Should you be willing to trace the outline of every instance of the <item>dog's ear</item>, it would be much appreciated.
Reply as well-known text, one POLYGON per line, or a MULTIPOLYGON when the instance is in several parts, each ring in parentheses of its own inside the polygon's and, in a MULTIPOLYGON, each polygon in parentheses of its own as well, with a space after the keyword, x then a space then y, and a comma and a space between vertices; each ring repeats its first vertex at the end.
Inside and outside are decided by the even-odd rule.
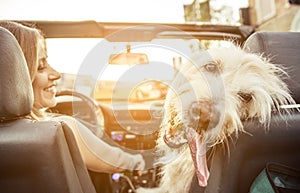
POLYGON ((243 63, 240 67, 239 72, 244 75, 240 79, 235 81, 243 83, 239 85, 242 85, 237 93, 239 98, 240 104, 240 111, 244 119, 258 118, 262 123, 268 122, 271 116, 272 111, 282 111, 281 105, 285 105, 295 103, 291 96, 288 88, 282 77, 287 75, 284 70, 273 64, 269 62, 264 58, 260 56, 253 54, 246 54, 244 60, 243 58, 243 63))

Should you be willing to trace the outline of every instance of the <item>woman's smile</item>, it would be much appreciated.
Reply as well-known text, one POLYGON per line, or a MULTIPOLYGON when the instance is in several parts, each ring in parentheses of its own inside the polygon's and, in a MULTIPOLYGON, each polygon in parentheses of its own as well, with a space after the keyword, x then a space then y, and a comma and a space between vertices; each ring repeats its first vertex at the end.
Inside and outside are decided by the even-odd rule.
POLYGON ((56 89, 56 85, 50 85, 50 86, 45 88, 44 91, 49 92, 51 94, 55 95, 57 90, 56 89))

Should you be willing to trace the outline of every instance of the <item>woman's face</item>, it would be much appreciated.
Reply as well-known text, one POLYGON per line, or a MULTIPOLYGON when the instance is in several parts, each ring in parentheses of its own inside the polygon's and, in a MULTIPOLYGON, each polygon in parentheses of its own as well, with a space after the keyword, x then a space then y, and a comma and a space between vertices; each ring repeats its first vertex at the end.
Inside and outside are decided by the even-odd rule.
POLYGON ((45 44, 44 39, 41 38, 38 45, 38 68, 36 74, 35 73, 33 84, 32 82, 34 94, 34 107, 35 107, 39 109, 43 108, 54 107, 56 104, 55 93, 56 95, 56 80, 60 78, 62 76, 50 66, 47 61, 47 52, 45 44))

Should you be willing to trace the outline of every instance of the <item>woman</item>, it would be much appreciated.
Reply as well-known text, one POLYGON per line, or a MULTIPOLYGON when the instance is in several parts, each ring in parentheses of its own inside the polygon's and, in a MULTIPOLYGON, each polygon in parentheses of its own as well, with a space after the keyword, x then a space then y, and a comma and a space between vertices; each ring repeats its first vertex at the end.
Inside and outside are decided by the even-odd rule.
POLYGON ((44 120, 48 119, 60 121, 65 121, 71 128, 74 134, 83 158, 89 170, 97 172, 119 172, 125 170, 143 170, 145 166, 145 162, 143 158, 140 154, 135 155, 125 152, 118 148, 110 146, 94 135, 89 129, 73 118, 69 116, 63 116, 51 117, 44 112, 44 109, 55 106, 57 104, 55 96, 56 92, 56 81, 62 76, 50 66, 47 61, 47 51, 45 39, 42 33, 37 29, 32 27, 28 27, 18 23, 6 21, 8 22, 0 22, 0 26, 1 26, 9 30, 15 36, 23 51, 25 56, 31 77, 34 94, 34 103, 31 118, 34 120, 44 120))

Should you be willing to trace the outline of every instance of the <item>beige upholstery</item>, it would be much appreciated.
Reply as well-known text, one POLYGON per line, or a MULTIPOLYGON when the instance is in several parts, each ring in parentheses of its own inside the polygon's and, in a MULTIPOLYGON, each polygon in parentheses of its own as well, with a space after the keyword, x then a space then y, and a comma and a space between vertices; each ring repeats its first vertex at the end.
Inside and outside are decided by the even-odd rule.
POLYGON ((96 193, 95 189, 91 181, 87 170, 81 156, 73 134, 71 130, 66 124, 54 121, 33 121, 25 118, 30 113, 33 103, 33 96, 32 89, 26 62, 19 46, 12 34, 6 30, 0 27, 0 98, 0 182, 0 192, 11 193, 40 193, 44 192, 53 193, 96 193))
POLYGON ((29 77, 29 73, 26 65, 25 58, 21 50, 17 41, 10 32, 3 28, 0 28, 0 70, 1 74, 0 89, 0 121, 5 120, 15 119, 29 114, 31 110, 33 102, 33 93, 31 85, 31 81, 29 77))

